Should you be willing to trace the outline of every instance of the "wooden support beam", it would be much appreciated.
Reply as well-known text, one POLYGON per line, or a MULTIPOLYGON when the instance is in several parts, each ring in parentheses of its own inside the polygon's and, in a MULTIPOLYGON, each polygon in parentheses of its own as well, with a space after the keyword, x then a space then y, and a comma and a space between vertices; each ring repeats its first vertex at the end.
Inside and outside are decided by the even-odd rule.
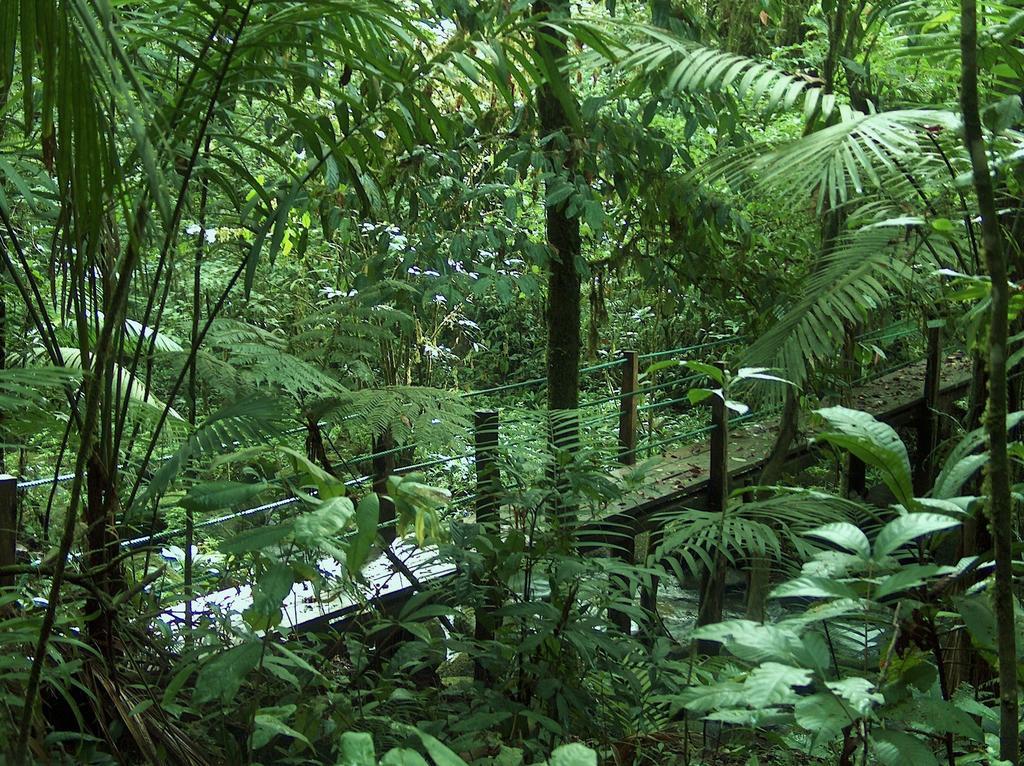
POLYGON ((636 351, 628 350, 623 352, 622 379, 620 390, 619 448, 619 462, 628 465, 634 465, 636 461, 638 410, 637 396, 639 371, 639 356, 636 351))
POLYGON ((941 321, 928 321, 926 363, 920 417, 917 430, 917 446, 914 470, 914 490, 916 495, 923 495, 930 489, 933 479, 934 453, 937 447, 939 426, 938 413, 941 376, 942 352, 941 321))
MULTIPOLYGON (((7 474, 0 474, 0 567, 12 566, 16 563, 17 511, 17 478, 7 474)), ((14 585, 14 575, 1 575, 0 580, 0 587, 14 585)))
MULTIPOLYGON (((477 496, 476 501, 476 522, 483 527, 481 535, 496 540, 500 533, 500 473, 497 459, 498 455, 500 422, 498 411, 476 411, 474 421, 475 463, 477 496)), ((501 606, 500 585, 492 580, 479 583, 485 592, 483 605, 476 610, 474 636, 478 642, 494 641, 497 623, 495 613, 501 606)), ((474 678, 483 683, 491 683, 491 674, 474 658, 474 678)), ((495 546, 488 546, 482 550, 486 561, 488 551, 493 551, 495 546)))
MULTIPOLYGON (((621 528, 617 534, 613 532, 609 537, 610 555, 615 559, 627 565, 633 565, 635 553, 635 536, 633 526, 630 524, 621 528)), ((619 594, 623 601, 631 605, 635 596, 635 580, 627 574, 611 574, 610 581, 613 593, 619 594)), ((609 621, 625 633, 631 633, 631 616, 626 612, 610 606, 609 611, 609 621)))
MULTIPOLYGON (((713 512, 724 513, 727 507, 729 488, 728 442, 729 438, 728 410, 723 399, 717 395, 711 397, 712 430, 710 440, 710 464, 708 490, 708 509, 713 512)), ((705 572, 702 579, 697 621, 698 626, 719 622, 722 618, 726 568, 725 558, 719 551, 715 557, 712 569, 705 572)), ((717 652, 718 643, 701 643, 699 650, 708 654, 717 652)))

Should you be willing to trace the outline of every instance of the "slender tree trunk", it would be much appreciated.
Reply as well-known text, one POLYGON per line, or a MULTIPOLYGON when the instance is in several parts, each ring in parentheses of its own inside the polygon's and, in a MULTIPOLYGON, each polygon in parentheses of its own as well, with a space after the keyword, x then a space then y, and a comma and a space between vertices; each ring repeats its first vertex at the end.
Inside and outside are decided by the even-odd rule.
MULTIPOLYGON (((206 224, 209 190, 209 178, 204 167, 201 183, 198 217, 200 230, 197 235, 193 268, 192 317, 190 337, 190 345, 193 356, 198 353, 200 318, 202 310, 201 279, 206 233, 206 224)), ((185 549, 184 572, 185 612, 186 630, 190 638, 194 622, 193 607, 193 598, 194 564, 193 549, 195 533, 193 508, 189 504, 185 509, 185 549)), ((197 421, 198 411, 198 395, 197 366, 194 362, 189 369, 188 382, 189 424, 194 427, 197 421)), ((207 137, 204 144, 204 165, 210 161, 211 138, 207 137)))
MULTIPOLYGON (((773 486, 781 478, 792 443, 797 436, 800 410, 799 405, 799 394, 795 386, 787 386, 784 406, 779 425, 779 430, 771 452, 760 473, 758 481, 759 486, 773 486)), ((757 555, 752 558, 751 563, 747 601, 747 619, 763 622, 769 589, 770 569, 770 561, 767 555, 757 555)))
POLYGON ((1017 669, 1012 572, 1012 510, 1006 422, 1007 408, 1007 358, 1009 293, 1006 261, 980 117, 978 89, 977 40, 977 0, 961 0, 961 48, 962 60, 961 101, 966 145, 971 157, 974 183, 981 217, 982 246, 991 283, 991 305, 989 339, 989 394, 985 420, 989 452, 988 475, 988 505, 995 560, 994 610, 996 619, 999 669, 1000 719, 1000 758, 1013 764, 1019 763, 1020 748, 1018 726, 1017 669))
POLYGON ((125 586, 116 558, 119 552, 119 543, 115 528, 116 511, 118 507, 118 497, 109 468, 97 445, 92 451, 88 461, 86 480, 86 568, 91 571, 96 593, 86 598, 86 611, 89 615, 88 632, 92 644, 105 657, 112 668, 116 654, 114 642, 116 613, 113 607, 113 599, 125 586))
MULTIPOLYGON (((7 338, 7 308, 5 296, 4 267, 0 264, 0 370, 6 369, 7 338)), ((4 445, 5 439, 4 414, 0 411, 0 474, 6 473, 6 455, 4 445)), ((6 246, 0 242, 0 249, 6 246)))

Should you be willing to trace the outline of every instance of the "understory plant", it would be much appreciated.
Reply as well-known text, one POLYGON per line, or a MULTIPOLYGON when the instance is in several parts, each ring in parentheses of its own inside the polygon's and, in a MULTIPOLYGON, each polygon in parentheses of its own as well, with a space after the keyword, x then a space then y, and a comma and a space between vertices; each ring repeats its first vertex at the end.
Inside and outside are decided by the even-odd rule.
POLYGON ((832 522, 803 533, 818 548, 803 565, 799 575, 776 586, 770 597, 781 603, 785 616, 774 623, 728 620, 694 629, 691 639, 721 644, 728 657, 712 683, 696 685, 663 699, 679 710, 735 732, 759 732, 779 748, 845 766, 876 764, 998 764, 998 697, 990 683, 953 685, 959 663, 971 664, 991 680, 995 660, 990 561, 974 556, 949 562, 948 543, 964 520, 978 515, 982 498, 963 492, 985 461, 981 431, 966 435, 951 451, 927 497, 914 496, 910 455, 895 430, 865 413, 838 407, 817 410, 827 429, 817 439, 846 451, 878 471, 894 501, 875 525, 832 522), (964 631, 970 638, 965 651, 955 640, 964 631))

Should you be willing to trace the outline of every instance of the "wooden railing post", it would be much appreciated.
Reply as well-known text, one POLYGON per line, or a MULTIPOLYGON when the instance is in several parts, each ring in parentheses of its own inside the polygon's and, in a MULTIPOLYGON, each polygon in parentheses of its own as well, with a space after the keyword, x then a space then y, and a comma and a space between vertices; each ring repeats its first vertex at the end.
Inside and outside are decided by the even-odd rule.
MULTIPOLYGON (((476 483, 476 520, 483 528, 483 534, 497 536, 500 532, 500 474, 497 459, 500 423, 498 411, 476 411, 474 421, 474 436, 476 483)), ((487 581, 482 583, 485 593, 483 605, 476 610, 474 638, 481 642, 494 640, 497 621, 494 612, 502 606, 498 582, 487 581)), ((474 661, 474 678, 483 683, 490 683, 490 673, 478 661, 474 661)))
MULTIPOLYGON (((726 511, 729 490, 728 481, 728 448, 729 434, 728 409, 720 396, 711 396, 712 428, 710 442, 710 464, 708 490, 708 511, 722 513, 726 511)), ((702 579, 697 621, 698 626, 719 622, 722 618, 726 567, 725 557, 720 550, 715 554, 712 570, 706 571, 702 579)), ((715 653, 718 645, 714 643, 699 647, 706 653, 715 653)))
POLYGON ((382 433, 374 437, 372 444, 372 467, 373 491, 379 496, 379 506, 380 534, 386 544, 390 545, 395 539, 397 532, 393 523, 396 519, 394 503, 389 499, 387 486, 388 478, 395 472, 396 464, 394 437, 389 427, 382 433))
MULTIPOLYGON (((0 567, 13 566, 16 562, 17 508, 17 478, 7 474, 0 474, 0 567)), ((13 585, 15 579, 13 574, 0 575, 0 587, 13 585)))
POLYGON ((847 455, 847 496, 864 498, 866 492, 866 465, 862 460, 851 453, 847 455))
POLYGON ((636 461, 638 409, 637 397, 639 370, 639 356, 636 351, 628 350, 623 352, 622 379, 620 391, 619 448, 619 461, 626 465, 634 465, 636 461))
POLYGON ((938 443, 938 415, 937 411, 940 382, 942 354, 941 321, 929 321, 926 329, 927 337, 927 351, 922 403, 922 408, 918 425, 916 470, 914 472, 914 494, 923 495, 930 489, 932 478, 933 455, 938 443))

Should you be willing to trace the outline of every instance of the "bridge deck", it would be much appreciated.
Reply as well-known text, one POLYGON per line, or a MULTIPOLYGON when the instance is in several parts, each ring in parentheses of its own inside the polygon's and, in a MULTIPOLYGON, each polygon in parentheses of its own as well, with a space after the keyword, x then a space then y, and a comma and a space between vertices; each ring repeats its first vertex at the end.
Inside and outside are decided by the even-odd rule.
MULTIPOLYGON (((614 512, 642 519, 657 511, 699 496, 705 492, 710 473, 711 455, 709 441, 687 444, 667 451, 639 488, 623 497, 616 505, 614 512)), ((906 425, 922 414, 925 365, 923 361, 908 366, 854 388, 849 406, 869 412, 877 418, 894 426, 906 425)), ((778 419, 773 418, 740 425, 731 429, 729 443, 730 477, 735 482, 750 483, 756 480, 773 445, 778 429, 778 419)), ((946 406, 965 394, 970 384, 970 361, 963 353, 946 355, 940 370, 939 402, 946 406)), ((810 423, 801 422, 801 436, 791 449, 791 459, 799 459, 809 450, 810 423)), ((623 475, 628 469, 621 468, 616 472, 623 475)))
MULTIPOLYGON (((637 532, 649 525, 652 514, 682 504, 700 508, 707 492, 711 460, 709 444, 705 441, 670 449, 647 474, 641 486, 624 496, 605 517, 586 526, 583 534, 597 541, 611 529, 628 527, 637 532)), ((365 568, 365 582, 355 592, 337 562, 326 560, 319 565, 329 585, 318 595, 310 583, 296 583, 285 603, 283 628, 314 629, 345 618, 361 609, 365 602, 376 599, 403 599, 417 588, 382 555, 365 568)), ((862 409, 895 426, 906 425, 922 414, 925 362, 916 363, 855 388, 851 397, 852 406, 862 409)), ((729 441, 730 473, 733 482, 748 483, 755 481, 775 438, 779 421, 772 419, 740 425, 732 430, 729 441)), ((455 567, 436 559, 436 551, 397 541, 391 549, 421 583, 453 573, 455 567)), ((965 394, 970 382, 970 363, 964 354, 947 355, 941 367, 939 401, 943 407, 965 394)), ((215 611, 241 613, 253 603, 251 586, 223 590, 195 600, 195 614, 215 611)), ((801 437, 791 451, 790 459, 797 462, 811 457, 807 426, 804 422, 801 437)), ((183 619, 184 605, 175 606, 163 615, 169 623, 183 619)), ((619 475, 630 469, 614 468, 619 475)))

